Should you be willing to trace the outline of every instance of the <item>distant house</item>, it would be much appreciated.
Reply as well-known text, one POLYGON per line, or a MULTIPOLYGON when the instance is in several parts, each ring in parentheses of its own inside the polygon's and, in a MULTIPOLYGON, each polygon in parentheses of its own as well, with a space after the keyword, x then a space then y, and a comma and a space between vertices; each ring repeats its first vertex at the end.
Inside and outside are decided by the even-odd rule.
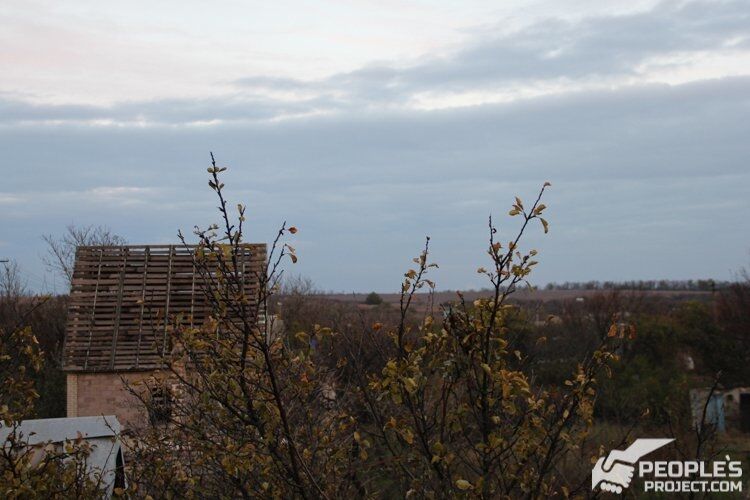
MULTIPOLYGON (((172 347, 170 332, 175 317, 192 326, 201 326, 209 314, 202 287, 204 278, 193 264, 194 247, 178 245, 109 246, 78 247, 71 289, 64 349, 63 368, 67 376, 67 417, 73 417, 115 414, 125 428, 145 424, 150 420, 165 418, 169 410, 170 389, 168 385, 142 397, 160 400, 163 413, 148 415, 136 397, 128 391, 126 385, 165 375, 162 371, 164 354, 170 354, 172 347)), ((266 244, 247 244, 239 259, 245 288, 249 296, 254 296, 266 257, 266 244)))
POLYGON ((698 427, 703 418, 705 423, 714 425, 720 433, 729 430, 739 431, 750 434, 750 387, 736 387, 734 388, 721 388, 714 391, 709 399, 711 388, 700 388, 690 390, 690 402, 692 418, 694 428, 698 427))
POLYGON ((0 423, 0 446, 7 441, 10 434, 14 431, 16 437, 25 444, 24 453, 34 453, 29 465, 34 466, 42 460, 49 444, 61 448, 66 441, 75 441, 80 435, 91 447, 91 452, 85 461, 88 475, 103 488, 107 497, 111 497, 115 487, 125 487, 124 461, 120 438, 120 423, 114 415, 94 417, 38 419, 22 421, 17 427, 6 427, 0 423))

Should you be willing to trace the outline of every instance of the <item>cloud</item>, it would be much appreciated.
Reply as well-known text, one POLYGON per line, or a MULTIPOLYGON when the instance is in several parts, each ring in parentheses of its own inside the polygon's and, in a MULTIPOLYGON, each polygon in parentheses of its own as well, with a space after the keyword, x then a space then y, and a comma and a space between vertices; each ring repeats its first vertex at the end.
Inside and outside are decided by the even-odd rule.
POLYGON ((10 193, 0 193, 0 205, 15 205, 23 202, 24 198, 20 196, 10 193))
POLYGON ((40 123, 45 124, 88 124, 108 126, 128 125, 132 126, 208 124, 227 121, 263 121, 292 116, 302 116, 314 112, 317 107, 323 104, 318 98, 299 102, 270 101, 259 97, 255 98, 227 96, 221 98, 183 99, 174 99, 124 103, 111 106, 38 104, 16 99, 0 98, 0 124, 11 125, 40 123))
MULTIPOLYGON (((749 238, 740 229, 750 214, 745 188, 750 182, 746 159, 750 156, 744 125, 750 106, 750 77, 736 77, 677 85, 644 85, 605 91, 571 93, 510 103, 431 111, 397 110, 339 114, 271 123, 230 122, 205 128, 65 125, 40 125, 5 128, 0 135, 4 164, 16 168, 4 193, 29 202, 3 211, 0 219, 14 239, 4 253, 34 258, 33 248, 40 249, 39 234, 54 233, 67 223, 106 224, 135 242, 173 241, 176 231, 216 221, 215 203, 206 184, 207 152, 213 149, 222 165, 230 166, 226 179, 230 199, 248 203, 252 240, 269 240, 282 219, 301 227, 298 269, 326 288, 391 290, 425 234, 431 235, 441 270, 437 281, 445 288, 465 287, 477 265, 483 264, 487 214, 497 214, 505 232, 509 227, 503 216, 513 195, 532 196, 546 179, 554 183, 549 195, 551 235, 532 233, 529 242, 543 251, 537 280, 723 277, 745 264, 749 238)), ((483 286, 477 277, 472 286, 483 286)))
POLYGON ((371 66, 316 81, 251 77, 239 80, 236 84, 250 88, 268 88, 276 86, 289 90, 306 91, 344 95, 342 99, 360 104, 405 104, 421 93, 458 93, 468 91, 495 91, 510 86, 553 84, 572 88, 598 79, 611 86, 618 79, 648 76, 649 69, 672 65, 709 51, 715 56, 721 52, 736 53, 750 50, 750 13, 745 2, 737 1, 720 2, 663 2, 650 11, 617 16, 588 18, 574 22, 552 19, 532 25, 515 32, 495 37, 489 35, 447 57, 427 59, 405 67, 383 65, 371 66))
POLYGON ((256 74, 235 81, 233 93, 213 97, 161 99, 117 103, 109 106, 45 104, 11 94, 0 95, 0 124, 75 123, 105 126, 138 125, 204 126, 230 122, 243 123, 261 123, 338 114, 401 110, 449 108, 519 100, 547 95, 625 87, 649 82, 680 83, 702 79, 747 74, 750 61, 750 12, 745 1, 729 0, 717 2, 662 2, 649 11, 581 19, 576 21, 547 19, 506 34, 500 27, 478 29, 473 42, 447 55, 424 57, 409 64, 372 64, 353 71, 334 74, 326 78, 311 80, 256 74), (713 59, 725 61, 720 65, 712 64, 713 59))

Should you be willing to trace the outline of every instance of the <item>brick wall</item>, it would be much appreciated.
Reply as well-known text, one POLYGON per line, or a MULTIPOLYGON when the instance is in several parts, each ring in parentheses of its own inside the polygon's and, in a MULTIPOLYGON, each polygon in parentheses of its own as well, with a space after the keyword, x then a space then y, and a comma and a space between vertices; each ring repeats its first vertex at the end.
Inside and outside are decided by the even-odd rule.
POLYGON ((138 399, 127 391, 121 377, 131 384, 148 379, 154 376, 155 372, 100 373, 67 373, 67 417, 109 415, 114 414, 125 429, 141 426, 148 423, 148 416, 138 399))

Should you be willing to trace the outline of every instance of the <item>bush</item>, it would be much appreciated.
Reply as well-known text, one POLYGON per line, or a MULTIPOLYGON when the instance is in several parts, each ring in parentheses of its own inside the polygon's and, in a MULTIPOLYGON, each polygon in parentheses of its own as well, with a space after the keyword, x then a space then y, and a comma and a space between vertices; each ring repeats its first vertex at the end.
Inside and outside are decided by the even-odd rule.
POLYGON ((91 451, 90 445, 81 437, 66 440, 60 448, 49 442, 29 443, 30 437, 23 434, 19 428, 21 421, 34 417, 38 399, 35 380, 44 367, 44 357, 38 340, 27 323, 30 312, 19 317, 16 326, 0 325, 0 417, 0 426, 10 431, 0 442, 0 497, 12 499, 39 498, 102 498, 101 481, 96 472, 88 471, 86 461, 91 451))
POLYGON ((365 299, 364 303, 368 305, 379 305, 383 303, 383 299, 380 295, 373 291, 368 294, 365 299))
MULTIPOLYGON (((556 495, 571 481, 557 473, 558 462, 575 448, 592 421, 595 376, 611 356, 604 342, 574 367, 565 384, 552 391, 541 388, 522 369, 524 344, 517 339, 517 310, 505 300, 529 277, 537 251, 521 252, 517 244, 530 221, 538 220, 546 231, 540 194, 529 209, 518 198, 509 214, 523 219, 518 235, 506 246, 496 239, 497 230, 490 220, 489 267, 478 270, 491 282, 491 296, 468 303, 459 295, 456 305, 444 311, 417 310, 415 293, 435 290, 428 276, 437 265, 429 262, 429 239, 402 280, 398 310, 370 323, 374 316, 343 314, 338 324, 314 324, 310 330, 292 332, 297 341, 269 334, 253 322, 238 323, 227 311, 243 311, 243 318, 259 318, 259 305, 271 303, 278 265, 284 257, 296 263, 293 247, 278 240, 297 229, 283 227, 270 251, 268 275, 262 275, 257 297, 249 301, 242 293, 242 278, 231 256, 242 251, 244 207, 240 206, 240 224, 230 221, 218 174, 224 170, 212 164, 210 185, 219 198, 222 223, 196 233, 201 249, 195 253, 194 265, 213 281, 206 296, 214 321, 200 329, 176 325, 167 369, 175 388, 168 441, 161 426, 144 431, 134 442, 132 486, 141 494, 192 497, 200 484, 200 496, 291 498, 443 498, 467 495, 488 498, 527 496, 533 498, 556 495), (217 273, 207 272, 208 260, 217 273)), ((373 291, 364 303, 381 304, 383 299, 373 291)))

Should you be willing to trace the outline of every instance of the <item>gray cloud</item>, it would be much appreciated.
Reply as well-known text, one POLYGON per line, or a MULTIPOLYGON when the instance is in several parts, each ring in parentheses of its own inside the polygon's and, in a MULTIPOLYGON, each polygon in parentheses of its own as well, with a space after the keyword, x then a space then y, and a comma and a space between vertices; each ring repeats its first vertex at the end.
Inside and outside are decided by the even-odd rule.
POLYGON ((209 127, 102 127, 83 125, 26 125, 0 128, 4 182, 0 195, 4 256, 21 258, 28 269, 38 265, 42 233, 59 231, 68 222, 108 224, 134 242, 173 241, 176 230, 214 221, 214 202, 206 185, 207 151, 215 150, 221 163, 230 166, 226 181, 232 199, 249 203, 253 240, 268 240, 284 218, 301 227, 297 246, 302 259, 297 269, 313 277, 323 287, 340 290, 371 288, 388 291, 398 285, 400 270, 418 250, 423 236, 430 233, 441 269, 437 277, 443 287, 483 286, 472 270, 484 262, 485 224, 490 211, 502 218, 514 193, 529 198, 546 179, 554 183, 549 195, 551 235, 531 234, 529 243, 542 249, 538 280, 723 277, 747 262, 748 236, 744 229, 750 210, 746 189, 750 182, 747 160, 750 154, 745 125, 750 106, 750 78, 739 77, 674 86, 652 85, 609 91, 577 93, 506 104, 436 111, 391 111, 348 113, 272 123, 230 123, 209 127))
POLYGON ((334 75, 324 80, 312 81, 250 77, 236 82, 249 88, 266 88, 277 87, 289 90, 328 92, 343 92, 354 101, 382 103, 403 101, 421 91, 461 91, 469 89, 495 89, 503 85, 558 79, 629 76, 637 74, 637 67, 655 57, 706 51, 750 49, 750 13, 745 2, 736 0, 717 2, 664 2, 648 12, 627 15, 585 19, 576 23, 553 20, 542 22, 513 33, 495 37, 485 32, 482 40, 447 57, 436 59, 429 58, 407 67, 372 66, 351 72, 334 75))
MULTIPOLYGON (((640 67, 656 58, 693 55, 709 51, 713 54, 750 49, 750 10, 744 0, 714 2, 664 2, 647 12, 626 15, 584 19, 574 23, 551 19, 509 34, 493 35, 490 28, 477 33, 478 42, 441 58, 424 58, 404 67, 381 64, 333 75, 321 80, 302 80, 264 75, 253 75, 235 82, 236 92, 226 96, 197 99, 167 99, 139 102, 123 102, 109 106, 32 104, 15 96, 0 95, 0 125, 44 121, 76 122, 107 121, 111 122, 179 125, 218 121, 231 122, 266 122, 274 119, 324 114, 377 112, 383 108, 406 108, 415 96, 428 92, 498 91, 510 86, 563 82, 587 82, 600 80, 609 84, 615 79, 637 75, 640 67), (292 94, 280 99, 279 92, 292 94)), ((666 60, 653 64, 672 64, 666 60)))
POLYGON ((263 121, 288 115, 295 116, 312 112, 317 108, 326 106, 326 99, 318 98, 295 102, 286 102, 270 100, 259 96, 253 97, 226 96, 219 98, 183 99, 167 99, 138 102, 127 102, 109 106, 34 104, 16 99, 0 98, 0 123, 13 124, 21 122, 78 122, 107 121, 131 123, 164 124, 177 125, 198 122, 208 122, 217 120, 230 121, 263 121))

